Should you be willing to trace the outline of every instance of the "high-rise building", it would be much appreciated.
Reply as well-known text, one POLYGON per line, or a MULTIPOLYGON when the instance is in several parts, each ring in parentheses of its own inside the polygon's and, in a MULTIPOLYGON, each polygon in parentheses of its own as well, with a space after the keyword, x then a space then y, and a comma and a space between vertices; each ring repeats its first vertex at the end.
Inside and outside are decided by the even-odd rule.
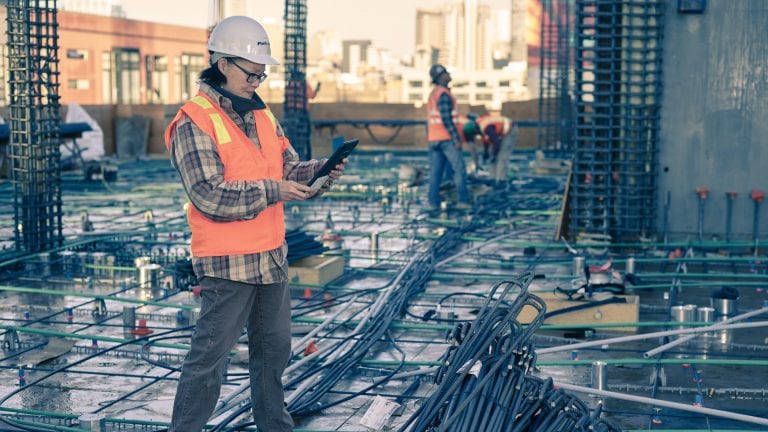
POLYGON ((307 51, 308 59, 308 64, 317 65, 324 61, 328 61, 335 65, 340 65, 342 57, 342 45, 341 38, 337 31, 333 30, 322 30, 315 33, 309 38, 307 51))
POLYGON ((528 28, 527 30, 528 4, 529 0, 511 0, 510 21, 510 49, 511 61, 516 62, 522 62, 527 61, 527 52, 528 54, 527 42, 528 28))
POLYGON ((438 62, 464 70, 469 71, 493 69, 493 49, 496 36, 492 10, 487 5, 479 5, 477 0, 464 0, 447 6, 440 10, 417 10, 416 25, 416 48, 422 53, 426 51, 432 58, 432 62, 438 62))
POLYGON ((420 9, 416 11, 416 33, 415 38, 416 48, 418 52, 425 53, 429 56, 429 63, 436 63, 442 61, 441 56, 445 51, 445 39, 446 33, 444 13, 441 9, 420 9))
POLYGON ((366 66, 368 61, 368 50, 371 45, 371 40, 344 40, 343 46, 342 72, 355 75, 360 75, 366 71, 361 70, 361 67, 366 66))
POLYGON ((542 14, 542 0, 527 0, 526 9, 526 19, 525 23, 526 35, 527 61, 530 66, 539 66, 540 62, 541 32, 542 14))

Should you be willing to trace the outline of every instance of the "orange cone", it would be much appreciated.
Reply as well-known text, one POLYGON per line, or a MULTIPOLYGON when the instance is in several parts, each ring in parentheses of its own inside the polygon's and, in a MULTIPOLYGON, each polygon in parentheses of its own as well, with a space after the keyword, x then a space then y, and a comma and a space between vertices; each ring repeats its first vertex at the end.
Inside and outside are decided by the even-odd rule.
POLYGON ((154 330, 149 329, 146 324, 146 320, 140 320, 139 319, 137 328, 131 330, 131 333, 135 335, 144 336, 148 335, 154 332, 152 331, 154 330))

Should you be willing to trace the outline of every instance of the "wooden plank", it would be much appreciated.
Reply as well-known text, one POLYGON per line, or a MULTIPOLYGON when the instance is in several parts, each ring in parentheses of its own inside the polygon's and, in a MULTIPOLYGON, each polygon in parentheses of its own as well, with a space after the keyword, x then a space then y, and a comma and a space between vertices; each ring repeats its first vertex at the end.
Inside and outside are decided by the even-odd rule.
MULTIPOLYGON (((626 299, 626 303, 613 303, 577 310, 552 317, 546 320, 545 324, 582 324, 586 327, 593 324, 637 322, 639 318, 639 296, 633 295, 622 295, 617 297, 626 299)), ((566 308, 589 304, 590 301, 582 300, 572 301, 561 295, 553 293, 535 293, 544 300, 547 306, 547 312, 551 312, 566 308)), ((526 306, 521 312, 518 319, 522 323, 529 323, 535 316, 536 312, 532 307, 526 306)), ((618 327, 614 330, 635 332, 637 327, 618 327)))
POLYGON ((314 255, 297 260, 289 266, 288 275, 289 279, 292 283, 314 285, 324 285, 340 276, 344 270, 344 256, 336 256, 314 255))

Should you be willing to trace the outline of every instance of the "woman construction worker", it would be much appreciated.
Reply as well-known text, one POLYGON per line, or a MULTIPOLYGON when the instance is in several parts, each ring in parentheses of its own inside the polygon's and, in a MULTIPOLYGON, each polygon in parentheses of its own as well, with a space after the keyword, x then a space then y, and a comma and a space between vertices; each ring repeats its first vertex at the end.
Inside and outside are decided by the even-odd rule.
MULTIPOLYGON (((291 353, 291 318, 287 271, 283 202, 305 200, 315 195, 306 183, 323 164, 320 159, 301 162, 270 109, 255 92, 266 78, 265 67, 279 62, 272 57, 268 35, 258 21, 242 16, 227 17, 213 29, 209 39, 210 66, 202 72, 199 93, 182 107, 164 134, 173 165, 178 171, 189 200, 187 215, 192 234, 192 264, 201 285, 201 310, 191 342, 191 348, 183 364, 174 403, 171 430, 177 432, 200 432, 215 409, 230 352, 246 326, 248 335, 250 388, 254 421, 260 431, 285 432, 292 430, 294 422, 285 408, 281 378, 291 353)), ((339 163, 320 192, 341 176, 344 165, 339 163)))

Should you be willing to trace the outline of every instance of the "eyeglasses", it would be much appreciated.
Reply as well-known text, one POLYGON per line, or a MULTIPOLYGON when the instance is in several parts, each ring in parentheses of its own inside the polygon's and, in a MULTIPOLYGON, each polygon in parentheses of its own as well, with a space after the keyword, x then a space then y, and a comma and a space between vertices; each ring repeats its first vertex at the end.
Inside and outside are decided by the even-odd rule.
POLYGON ((228 63, 232 64, 247 75, 246 80, 249 83, 253 83, 257 81, 260 83, 267 79, 268 74, 264 72, 256 73, 252 73, 243 68, 232 59, 231 58, 227 58, 228 63))

